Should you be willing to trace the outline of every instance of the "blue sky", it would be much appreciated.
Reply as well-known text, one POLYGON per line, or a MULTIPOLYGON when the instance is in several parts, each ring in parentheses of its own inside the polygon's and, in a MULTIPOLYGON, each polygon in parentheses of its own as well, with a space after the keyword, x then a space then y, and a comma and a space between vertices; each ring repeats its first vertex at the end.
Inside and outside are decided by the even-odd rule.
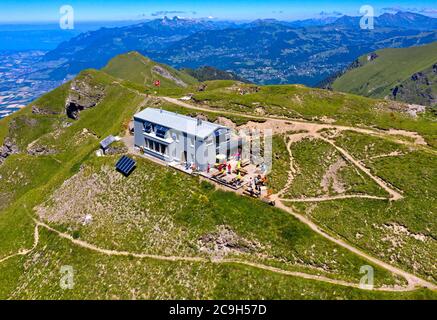
POLYGON ((0 23, 17 22, 36 22, 57 21, 59 17, 59 8, 63 5, 71 5, 74 9, 76 21, 127 20, 149 19, 165 15, 198 18, 213 17, 218 19, 249 20, 261 18, 274 18, 286 20, 292 20, 308 18, 316 16, 323 12, 329 15, 337 15, 341 14, 358 15, 359 9, 362 5, 372 5, 378 14, 389 11, 393 12, 397 10, 413 11, 437 17, 437 6, 435 0, 399 1, 360 1, 352 0, 346 1, 328 0, 300 1, 288 0, 222 0, 218 1, 204 0, 155 0, 151 1, 113 0, 30 0, 15 1, 9 0, 0 0, 0 23))

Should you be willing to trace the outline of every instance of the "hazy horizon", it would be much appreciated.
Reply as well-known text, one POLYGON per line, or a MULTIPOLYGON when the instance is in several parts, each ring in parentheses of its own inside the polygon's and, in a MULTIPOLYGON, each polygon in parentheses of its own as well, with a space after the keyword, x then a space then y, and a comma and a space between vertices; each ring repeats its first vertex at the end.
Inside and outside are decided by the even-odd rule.
POLYGON ((120 0, 92 1, 77 0, 68 2, 55 0, 50 2, 38 0, 19 1, 9 0, 3 0, 0 4, 0 24, 20 24, 57 23, 60 14, 59 10, 61 6, 68 4, 74 7, 75 21, 79 23, 137 21, 176 16, 189 19, 206 19, 240 21, 247 21, 259 19, 274 19, 288 21, 302 20, 320 17, 339 17, 344 15, 355 16, 360 15, 360 7, 369 3, 374 7, 376 15, 406 11, 417 13, 437 18, 437 9, 434 1, 424 0, 414 1, 379 1, 374 4, 355 0, 345 2, 333 0, 329 1, 323 0, 308 1, 276 0, 268 2, 256 0, 241 0, 237 1, 223 0, 219 2, 209 0, 205 0, 201 3, 194 0, 164 0, 159 2, 145 1, 120 0))

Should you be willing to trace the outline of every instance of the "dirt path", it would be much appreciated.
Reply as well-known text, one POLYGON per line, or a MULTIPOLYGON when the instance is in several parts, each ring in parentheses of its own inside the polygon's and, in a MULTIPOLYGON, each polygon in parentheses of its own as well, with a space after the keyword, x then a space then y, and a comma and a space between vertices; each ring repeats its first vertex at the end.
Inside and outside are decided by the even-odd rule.
POLYGON ((279 197, 285 194, 288 189, 290 188, 292 183, 294 179, 294 175, 298 172, 294 166, 294 160, 292 155, 291 146, 296 141, 300 140, 299 138, 303 139, 304 135, 302 133, 298 138, 294 137, 297 135, 293 135, 294 139, 289 139, 288 144, 285 140, 287 148, 287 149, 290 156, 290 166, 288 174, 288 178, 286 183, 283 189, 278 192, 277 197, 279 197))
MULTIPOLYGON (((319 131, 325 129, 335 129, 339 131, 353 131, 361 133, 379 136, 396 135, 403 135, 410 138, 415 137, 420 139, 416 139, 417 144, 423 144, 422 138, 416 133, 409 133, 404 135, 405 132, 399 131, 393 131, 383 132, 375 130, 325 124, 320 124, 303 121, 283 119, 273 117, 248 115, 243 113, 216 110, 206 107, 201 107, 186 103, 173 98, 163 97, 163 99, 169 102, 186 108, 209 112, 224 114, 237 115, 242 117, 272 121, 272 122, 286 127, 284 130, 302 130, 307 132, 301 135, 301 139, 305 136, 313 136, 324 140, 334 146, 347 159, 353 164, 365 173, 380 186, 389 193, 393 201, 402 199, 403 197, 400 193, 394 190, 384 181, 378 177, 374 176, 370 171, 358 161, 353 158, 348 152, 336 145, 332 141, 321 136, 319 131)), ((292 209, 283 204, 278 195, 282 194, 285 190, 281 190, 278 194, 273 196, 277 207, 289 213, 308 226, 314 231, 325 238, 371 262, 393 273, 404 277, 408 282, 408 288, 412 289, 417 286, 425 287, 436 290, 437 286, 412 274, 409 273, 371 256, 340 239, 335 238, 324 231, 311 220, 303 216, 292 211, 292 209)), ((414 145, 414 143, 409 143, 399 139, 399 143, 414 145)), ((290 166, 294 171, 294 166, 291 162, 290 166)), ((290 174, 288 181, 292 181, 292 177, 290 174)), ((270 123, 268 127, 272 128, 270 123)), ((288 147, 289 152, 292 150, 288 147)), ((288 182, 286 187, 289 187, 288 182)))
POLYGON ((291 208, 283 204, 280 199, 276 199, 276 206, 292 215, 300 221, 310 227, 314 231, 325 238, 369 261, 393 273, 401 276, 407 280, 408 284, 409 291, 418 286, 425 287, 433 290, 437 290, 437 286, 433 284, 414 275, 400 269, 371 256, 356 248, 342 240, 334 237, 330 235, 323 230, 311 220, 299 214, 294 212, 291 208))
POLYGON ((390 187, 387 182, 378 177, 373 175, 367 167, 366 167, 358 161, 353 158, 347 151, 342 148, 338 146, 332 141, 323 137, 319 136, 319 138, 326 142, 330 144, 337 150, 349 161, 365 173, 373 180, 382 188, 387 192, 390 194, 390 200, 395 201, 402 199, 403 199, 403 196, 398 192, 390 187))
POLYGON ((356 194, 358 195, 343 195, 327 196, 315 197, 303 198, 287 199, 283 198, 279 198, 280 201, 287 202, 319 202, 336 200, 345 199, 361 198, 364 199, 385 200, 389 200, 388 198, 368 195, 362 195, 356 194))
MULTIPOLYGON (((294 127, 294 130, 304 130, 310 132, 317 132, 324 129, 334 129, 339 132, 346 131, 352 131, 360 133, 367 134, 374 136, 390 136, 394 137, 399 136, 403 136, 410 139, 414 139, 414 143, 398 139, 394 139, 395 142, 406 145, 420 145, 425 147, 426 143, 423 137, 418 134, 419 133, 400 130, 391 130, 385 131, 374 129, 367 129, 348 126, 328 124, 316 123, 305 120, 292 119, 276 116, 262 116, 218 109, 214 109, 204 105, 200 106, 181 101, 175 98, 167 97, 159 97, 166 101, 189 109, 225 115, 233 115, 246 118, 265 120, 270 121, 268 128, 271 129, 275 127, 286 128, 294 127)), ((424 149, 437 155, 437 151, 427 148, 424 149)))
POLYGON ((20 252, 8 256, 4 258, 0 259, 0 263, 4 262, 14 257, 19 256, 24 256, 30 253, 31 252, 38 246, 39 242, 39 232, 38 227, 39 229, 39 224, 36 224, 34 230, 34 243, 31 249, 23 249, 19 251, 20 252))
MULTIPOLYGON (((296 202, 296 199, 281 199, 277 196, 283 191, 282 189, 279 193, 273 196, 277 207, 287 212, 309 227, 315 232, 327 239, 369 261, 393 273, 404 277, 408 283, 408 288, 412 288, 420 286, 436 290, 437 286, 412 274, 402 270, 372 256, 354 247, 343 240, 330 235, 308 218, 295 212, 288 206, 284 205, 283 201, 296 202)), ((391 194, 392 198, 389 200, 398 200, 403 197, 384 183, 385 182, 378 178, 373 176, 370 171, 353 158, 351 155, 341 148, 337 146, 331 141, 322 137, 318 133, 316 138, 321 138, 335 147, 339 151, 349 160, 373 179, 382 187, 391 194)), ((357 197, 358 196, 346 195, 341 196, 313 198, 307 198, 308 202, 312 201, 326 201, 335 199, 357 197)), ((375 199, 379 197, 367 196, 360 196, 375 199)), ((291 157, 292 155, 291 148, 287 147, 291 157)), ((383 200, 388 200, 385 198, 380 198, 383 200)), ((301 199, 300 202, 304 202, 301 199)))
MULTIPOLYGON (((69 241, 78 246, 109 256, 120 256, 133 257, 141 259, 147 258, 164 261, 171 261, 175 262, 179 261, 224 264, 237 264, 264 270, 284 275, 298 277, 310 280, 315 280, 348 287, 360 288, 365 290, 366 288, 361 287, 359 283, 356 283, 333 279, 327 277, 286 270, 262 264, 235 259, 229 259, 211 260, 206 258, 198 257, 168 256, 156 255, 141 253, 134 253, 130 252, 105 249, 78 239, 74 239, 71 235, 63 233, 55 229, 40 221, 35 220, 36 225, 35 230, 35 244, 31 251, 37 246, 38 242, 37 240, 38 226, 43 227, 56 234, 60 237, 69 241)), ((398 292, 411 291, 417 289, 416 286, 409 285, 406 287, 397 286, 393 287, 382 287, 374 288, 371 290, 391 292, 398 292)))

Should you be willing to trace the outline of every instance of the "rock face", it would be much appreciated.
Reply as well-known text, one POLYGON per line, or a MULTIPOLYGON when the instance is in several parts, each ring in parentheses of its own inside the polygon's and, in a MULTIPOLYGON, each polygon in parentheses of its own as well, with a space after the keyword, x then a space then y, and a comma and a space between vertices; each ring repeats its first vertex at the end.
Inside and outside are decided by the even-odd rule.
POLYGON ((261 248, 260 244, 256 242, 245 239, 239 236, 228 226, 220 225, 217 231, 215 232, 204 235, 198 239, 198 243, 200 251, 211 255, 213 259, 221 259, 228 254, 234 253, 253 253, 261 248))
POLYGON ((59 113, 52 111, 44 109, 34 105, 33 107, 32 105, 32 112, 33 114, 44 115, 55 115, 59 113))
POLYGON ((172 81, 177 85, 181 87, 187 87, 188 85, 180 79, 172 75, 170 72, 163 68, 157 65, 152 68, 152 70, 153 72, 163 77, 172 81))
POLYGON ((28 149, 28 154, 31 155, 35 156, 44 155, 48 155, 55 154, 56 152, 56 151, 45 146, 34 146, 28 149))
POLYGON ((0 165, 4 162, 9 155, 19 153, 19 150, 15 143, 9 138, 5 138, 4 143, 1 147, 0 145, 0 165))
POLYGON ((105 155, 118 155, 127 153, 128 151, 127 147, 123 146, 111 146, 105 151, 105 155))
POLYGON ((73 119, 77 119, 79 115, 80 111, 96 106, 101 100, 104 96, 104 88, 100 86, 96 85, 92 85, 85 80, 79 79, 72 82, 69 95, 66 101, 66 112, 68 117, 73 119))

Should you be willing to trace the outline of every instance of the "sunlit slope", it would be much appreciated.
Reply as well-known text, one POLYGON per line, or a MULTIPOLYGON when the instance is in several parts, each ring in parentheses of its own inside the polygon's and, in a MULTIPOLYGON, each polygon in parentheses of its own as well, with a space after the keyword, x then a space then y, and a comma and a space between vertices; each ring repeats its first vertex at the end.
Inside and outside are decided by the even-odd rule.
POLYGON ((137 84, 149 86, 153 85, 155 81, 159 80, 162 87, 185 87, 197 83, 196 79, 185 73, 172 68, 167 65, 157 63, 143 56, 137 52, 129 52, 129 53, 117 56, 110 61, 102 70, 107 73, 115 77, 133 82, 137 84))
MULTIPOLYGON (((405 82, 416 81, 413 76, 418 73, 424 72, 437 63, 437 41, 428 45, 422 46, 399 49, 387 49, 376 51, 376 58, 370 59, 370 54, 360 57, 359 62, 361 66, 350 70, 335 80, 332 86, 334 90, 352 93, 370 97, 382 98, 386 96, 396 98, 396 94, 393 95, 393 90, 398 86, 405 85, 405 82)), ((407 95, 399 100, 410 102, 412 98, 414 103, 414 93, 412 92, 409 96, 407 95)), ((416 95, 427 94, 427 88, 423 88, 415 93, 416 95)), ((431 88, 431 93, 435 94, 435 85, 429 84, 431 88)))

